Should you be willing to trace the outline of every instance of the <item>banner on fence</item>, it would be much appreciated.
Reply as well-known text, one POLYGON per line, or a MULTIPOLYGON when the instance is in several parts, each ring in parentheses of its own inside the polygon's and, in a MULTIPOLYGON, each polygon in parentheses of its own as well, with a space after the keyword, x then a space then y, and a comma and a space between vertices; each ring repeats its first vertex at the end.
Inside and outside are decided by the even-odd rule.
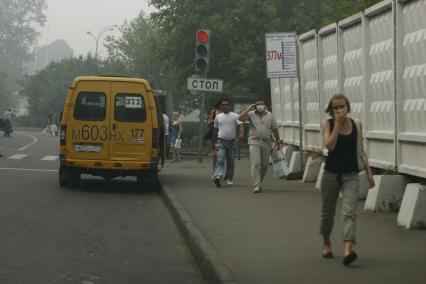
POLYGON ((267 78, 292 78, 298 76, 297 71, 297 36, 295 32, 284 32, 280 33, 269 33, 265 35, 266 54, 267 78))

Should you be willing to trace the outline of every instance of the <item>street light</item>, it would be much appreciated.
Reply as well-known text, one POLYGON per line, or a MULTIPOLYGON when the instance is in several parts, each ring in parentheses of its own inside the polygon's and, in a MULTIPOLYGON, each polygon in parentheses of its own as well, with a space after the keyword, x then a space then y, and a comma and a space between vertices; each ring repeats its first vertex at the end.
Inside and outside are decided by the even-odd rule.
POLYGON ((109 25, 111 26, 107 26, 101 29, 97 35, 96 37, 91 31, 86 31, 87 34, 94 38, 96 43, 95 52, 95 59, 99 58, 98 57, 98 51, 99 41, 101 37, 104 33, 108 31, 112 31, 115 28, 119 26, 117 25, 109 25))

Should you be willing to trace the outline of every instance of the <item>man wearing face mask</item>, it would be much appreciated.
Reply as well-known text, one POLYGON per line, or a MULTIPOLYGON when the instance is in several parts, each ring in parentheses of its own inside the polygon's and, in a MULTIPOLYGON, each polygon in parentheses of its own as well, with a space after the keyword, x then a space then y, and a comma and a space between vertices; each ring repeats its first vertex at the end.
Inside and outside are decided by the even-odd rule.
POLYGON ((239 121, 250 121, 250 126, 248 140, 250 154, 252 179, 254 184, 254 193, 259 193, 262 189, 262 183, 267 171, 271 147, 271 135, 273 134, 275 138, 275 145, 279 150, 281 147, 277 124, 271 112, 267 111, 264 101, 261 99, 257 99, 255 104, 252 105, 239 115, 239 121))

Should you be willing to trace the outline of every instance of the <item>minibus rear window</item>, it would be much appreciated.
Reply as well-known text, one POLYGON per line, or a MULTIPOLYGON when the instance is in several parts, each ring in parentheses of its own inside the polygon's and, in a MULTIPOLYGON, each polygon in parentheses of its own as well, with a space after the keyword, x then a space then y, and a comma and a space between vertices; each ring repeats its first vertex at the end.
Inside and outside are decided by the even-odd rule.
POLYGON ((142 95, 140 94, 120 93, 115 96, 115 114, 114 116, 116 121, 123 122, 144 122, 146 119, 146 107, 144 99, 142 95))
POLYGON ((74 117, 76 120, 91 121, 101 121, 105 120, 106 114, 106 96, 104 93, 96 92, 80 92, 77 98, 74 110, 74 117))

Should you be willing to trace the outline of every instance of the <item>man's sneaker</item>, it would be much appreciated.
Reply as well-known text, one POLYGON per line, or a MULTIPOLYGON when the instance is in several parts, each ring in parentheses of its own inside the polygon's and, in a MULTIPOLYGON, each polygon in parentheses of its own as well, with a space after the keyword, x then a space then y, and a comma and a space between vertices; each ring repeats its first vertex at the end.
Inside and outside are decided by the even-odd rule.
POLYGON ((226 180, 226 182, 228 186, 232 186, 234 184, 232 180, 226 180))
POLYGON ((254 188, 253 193, 260 193, 261 191, 261 187, 258 186, 254 188))
POLYGON ((221 187, 221 180, 219 176, 215 176, 214 180, 214 184, 215 183, 217 187, 221 187))

